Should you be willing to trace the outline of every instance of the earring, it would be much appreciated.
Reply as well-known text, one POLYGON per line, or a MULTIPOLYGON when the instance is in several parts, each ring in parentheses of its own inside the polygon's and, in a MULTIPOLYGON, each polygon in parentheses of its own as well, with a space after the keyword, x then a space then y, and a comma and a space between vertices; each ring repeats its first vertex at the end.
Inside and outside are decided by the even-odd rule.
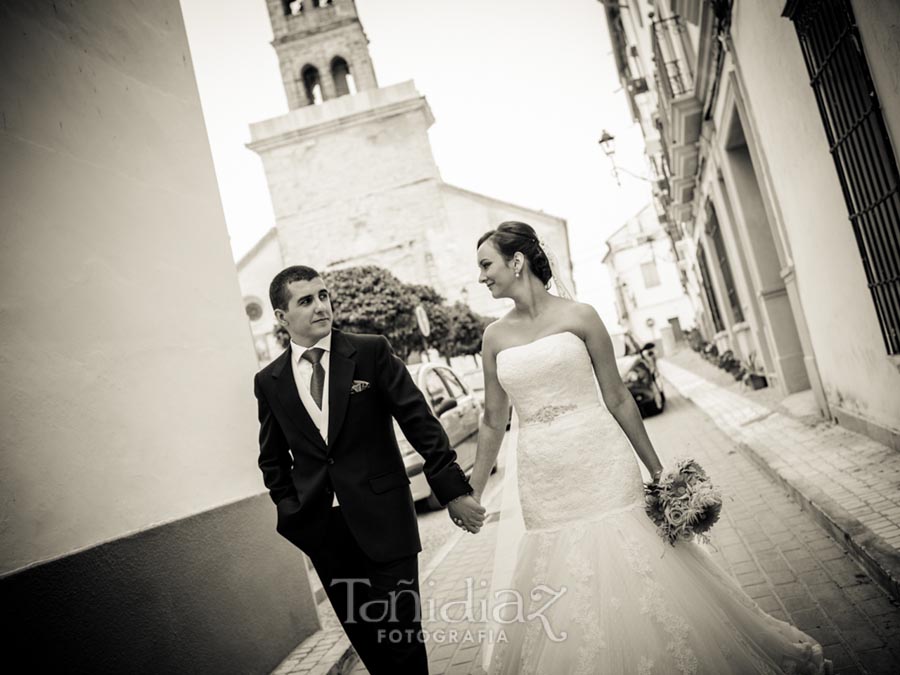
POLYGON ((515 274, 516 278, 520 278, 520 271, 517 270, 515 274))

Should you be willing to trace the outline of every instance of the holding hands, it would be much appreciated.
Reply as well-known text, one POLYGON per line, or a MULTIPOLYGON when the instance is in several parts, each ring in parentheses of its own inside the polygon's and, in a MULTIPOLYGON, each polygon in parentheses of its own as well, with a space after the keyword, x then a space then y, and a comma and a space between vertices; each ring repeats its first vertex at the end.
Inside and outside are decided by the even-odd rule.
POLYGON ((452 521, 459 527, 471 533, 477 533, 481 528, 484 522, 486 510, 472 494, 462 495, 450 501, 448 505, 448 513, 452 521))

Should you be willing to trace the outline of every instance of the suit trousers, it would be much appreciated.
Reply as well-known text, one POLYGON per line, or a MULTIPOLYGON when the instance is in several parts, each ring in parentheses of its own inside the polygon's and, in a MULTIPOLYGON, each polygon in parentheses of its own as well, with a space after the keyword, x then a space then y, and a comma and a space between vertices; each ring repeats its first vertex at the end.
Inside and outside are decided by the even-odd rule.
POLYGON ((310 557, 333 608, 351 643, 371 675, 394 674, 427 675, 428 669, 426 648, 421 630, 421 603, 419 591, 417 555, 408 556, 387 562, 377 562, 369 558, 361 549, 347 526, 340 506, 331 507, 325 540, 316 555, 310 557))

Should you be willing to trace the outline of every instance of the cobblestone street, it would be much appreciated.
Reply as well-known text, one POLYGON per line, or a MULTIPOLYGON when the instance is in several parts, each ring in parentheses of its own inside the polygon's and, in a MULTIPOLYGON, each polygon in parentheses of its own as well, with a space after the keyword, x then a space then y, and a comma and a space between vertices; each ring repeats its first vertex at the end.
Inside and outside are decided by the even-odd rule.
MULTIPOLYGON (((659 454, 667 466, 677 457, 692 456, 702 464, 726 497, 722 517, 713 531, 714 557, 767 612, 798 625, 824 644, 826 655, 834 661, 836 673, 892 674, 900 671, 900 656, 896 646, 900 637, 900 610, 866 575, 860 567, 796 504, 739 450, 701 411, 669 388, 666 412, 645 422, 659 454)), ((477 537, 463 537, 423 585, 423 601, 449 602, 465 598, 465 577, 489 579, 496 524, 491 524, 477 537)), ((481 651, 477 642, 461 637, 458 642, 429 643, 431 673, 465 674, 478 672, 481 651)), ((449 627, 433 620, 423 627, 432 633, 449 627)), ((467 626, 473 636, 485 626, 467 626)), ((467 627, 456 624, 460 637, 467 627)), ((484 595, 476 591, 476 603, 484 595)), ((366 672, 360 665, 354 673, 366 672)))
POLYGON ((701 411, 669 389, 668 407, 662 415, 646 420, 647 428, 665 465, 678 456, 694 456, 706 469, 725 497, 722 518, 714 530, 713 542, 719 549, 715 559, 737 578, 749 595, 771 614, 794 623, 823 643, 827 657, 834 660, 836 673, 895 673, 900 671, 900 654, 896 648, 900 634, 900 610, 830 536, 826 533, 728 439, 701 411))

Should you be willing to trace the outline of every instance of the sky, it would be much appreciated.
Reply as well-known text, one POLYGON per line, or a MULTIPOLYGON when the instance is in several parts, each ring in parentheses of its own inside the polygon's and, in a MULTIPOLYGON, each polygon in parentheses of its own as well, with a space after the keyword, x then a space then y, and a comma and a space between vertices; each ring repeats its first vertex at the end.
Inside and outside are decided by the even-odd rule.
MULTIPOLYGON (((595 0, 356 0, 380 87, 412 79, 428 101, 436 120, 430 131, 433 154, 445 182, 567 219, 578 299, 593 303, 609 326, 616 323, 612 287, 602 262, 606 238, 650 201, 649 184, 621 173, 619 187, 612 173, 612 164, 596 143, 605 128, 616 137, 615 163, 639 175, 649 175, 639 126, 633 122, 615 68, 601 3, 595 0)), ((233 253, 236 261, 275 223, 261 160, 244 146, 249 140, 249 123, 286 114, 288 107, 275 53, 265 0, 181 0, 183 13, 233 253)), ((479 274, 473 254, 472 274, 479 274)))

